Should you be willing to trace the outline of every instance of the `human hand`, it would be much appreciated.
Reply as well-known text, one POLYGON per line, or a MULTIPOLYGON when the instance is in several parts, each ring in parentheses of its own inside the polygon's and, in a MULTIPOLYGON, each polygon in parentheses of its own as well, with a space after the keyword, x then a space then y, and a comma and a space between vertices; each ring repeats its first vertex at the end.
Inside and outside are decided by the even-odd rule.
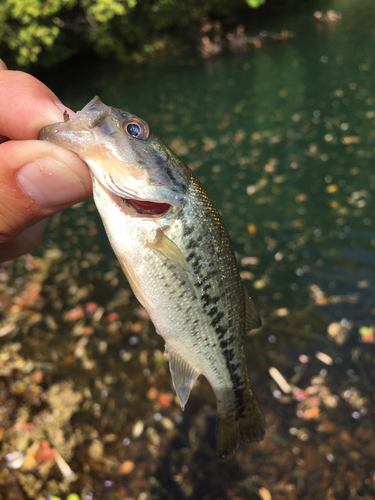
MULTIPOLYGON (((47 142, 37 140, 39 130, 46 125, 63 121, 63 112, 65 108, 49 88, 30 75, 22 72, 8 70, 0 58, 0 262, 15 258, 31 251, 40 240, 49 216, 89 197, 92 193, 90 174, 87 165, 74 153, 47 142)), ((70 116, 75 115, 68 110, 70 116)))

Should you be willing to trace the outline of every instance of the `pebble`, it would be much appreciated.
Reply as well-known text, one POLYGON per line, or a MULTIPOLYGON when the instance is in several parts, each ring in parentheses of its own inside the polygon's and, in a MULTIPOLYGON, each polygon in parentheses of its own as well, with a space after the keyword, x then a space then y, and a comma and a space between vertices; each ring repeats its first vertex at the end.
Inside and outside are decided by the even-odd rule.
POLYGON ((144 428, 144 424, 141 420, 137 421, 133 427, 132 434, 133 438, 138 438, 143 432, 144 428))
POLYGON ((269 490, 263 487, 259 489, 258 493, 262 500, 272 500, 272 498, 271 494, 269 490))
POLYGON ((128 474, 132 472, 135 466, 134 462, 130 460, 126 460, 121 464, 119 468, 119 472, 122 474, 128 474))
POLYGON ((162 407, 166 408, 170 406, 173 399, 173 395, 171 394, 160 394, 158 398, 158 402, 162 407))
POLYGON ((72 309, 66 313, 65 314, 65 319, 69 320, 70 321, 74 321, 81 318, 84 314, 84 312, 82 308, 79 307, 77 308, 72 309))
POLYGON ((89 456, 94 459, 100 459, 103 455, 104 450, 104 446, 102 442, 100 440, 94 439, 96 440, 93 440, 88 449, 89 456))

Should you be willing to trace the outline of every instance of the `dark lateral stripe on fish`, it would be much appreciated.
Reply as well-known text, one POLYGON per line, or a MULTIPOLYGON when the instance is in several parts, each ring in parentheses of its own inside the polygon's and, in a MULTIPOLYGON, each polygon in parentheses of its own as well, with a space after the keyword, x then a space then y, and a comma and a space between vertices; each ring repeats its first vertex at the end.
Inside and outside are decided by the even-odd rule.
MULTIPOLYGON (((197 257, 196 254, 196 252, 192 251, 186 258, 186 259, 188 262, 194 258, 197 257)), ((201 259, 200 256, 199 259, 201 259)))
POLYGON ((186 237, 192 234, 194 230, 194 227, 186 225, 184 225, 183 228, 183 236, 186 237))
POLYGON ((235 356, 234 350, 228 347, 222 351, 230 377, 233 389, 235 404, 236 418, 240 418, 244 414, 246 407, 246 398, 247 394, 245 394, 246 388, 239 375, 236 373, 240 366, 238 363, 232 363, 232 361, 235 356))
POLYGON ((214 316, 211 322, 211 326, 216 327, 221 320, 224 316, 224 313, 220 311, 219 313, 218 311, 215 317, 214 316))
POLYGON ((190 264, 192 265, 191 266, 193 270, 194 271, 198 274, 200 273, 202 268, 201 264, 196 263, 198 262, 194 262, 190 264))
POLYGON ((241 381, 241 377, 236 372, 241 366, 237 363, 231 363, 235 356, 234 350, 228 346, 233 340, 233 335, 229 335, 225 340, 224 337, 228 331, 226 327, 218 324, 224 316, 223 311, 218 311, 215 306, 208 314, 213 311, 213 314, 216 314, 210 324, 215 328, 222 351, 233 387, 235 398, 235 407, 238 419, 244 412, 246 407, 244 394, 245 386, 241 381))
MULTIPOLYGON (((226 359, 230 362, 232 361, 235 355, 234 350, 230 348, 225 348, 227 349, 223 350, 223 354, 225 354, 226 359)), ((232 365, 231 366, 232 369, 237 368, 232 365)))
POLYGON ((187 248, 188 250, 193 249, 199 247, 199 243, 194 239, 190 239, 187 244, 186 246, 186 250, 187 248))
MULTIPOLYGON (((208 316, 212 317, 216 315, 219 315, 218 314, 218 308, 215 306, 207 312, 208 316)), ((218 320, 217 317, 218 316, 216 316, 216 320, 218 320)), ((223 312, 222 314, 224 315, 223 312)))
MULTIPOLYGON (((209 306, 210 305, 215 304, 219 301, 219 297, 217 296, 211 297, 209 294, 205 293, 203 295, 202 293, 201 299, 203 303, 203 308, 205 308, 209 306)), ((203 290, 206 290, 206 287, 204 287, 203 290)))
POLYGON ((220 325, 219 325, 217 326, 216 326, 215 330, 218 335, 219 340, 220 339, 223 338, 226 334, 228 330, 229 329, 220 325))
POLYGON ((236 413, 237 419, 241 417, 245 412, 246 409, 245 392, 247 393, 245 386, 241 381, 240 377, 235 374, 233 374, 233 378, 231 373, 231 377, 233 384, 233 389, 235 397, 235 403, 236 413), (237 387, 235 384, 238 382, 238 383, 237 387))

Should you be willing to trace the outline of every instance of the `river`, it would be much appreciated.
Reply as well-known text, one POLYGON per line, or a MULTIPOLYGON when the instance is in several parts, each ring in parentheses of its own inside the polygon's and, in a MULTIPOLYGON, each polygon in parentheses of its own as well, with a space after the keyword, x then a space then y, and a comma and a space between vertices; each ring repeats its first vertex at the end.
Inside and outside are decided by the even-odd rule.
MULTIPOLYGON (((41 283, 42 302, 29 302, 40 317, 12 318, 18 326, 12 342, 24 342, 17 351, 45 376, 40 391, 50 394, 52 384, 61 391, 73 380, 70 390, 81 395, 81 405, 61 425, 65 441, 73 439, 65 457, 76 474, 74 482, 65 481, 56 487, 57 472, 42 477, 43 485, 34 494, 78 492, 82 499, 242 499, 267 500, 375 498, 374 454, 375 318, 375 75, 374 70, 375 6, 372 1, 329 0, 324 5, 335 13, 322 18, 311 9, 287 18, 271 19, 253 49, 203 60, 188 55, 131 67, 102 61, 83 67, 77 62, 63 65, 58 73, 44 75, 44 81, 71 109, 80 109, 96 94, 104 103, 127 110, 145 119, 153 129, 196 173, 217 205, 232 238, 242 278, 261 314, 264 328, 245 340, 250 379, 269 424, 264 442, 243 446, 230 464, 218 463, 215 454, 215 414, 213 394, 205 381, 200 379, 183 414, 175 400, 161 341, 132 295, 112 252, 92 200, 54 216, 33 259, 3 266, 19 296, 27 283, 41 283), (287 28, 285 41, 272 36, 287 28)), ((41 423, 41 408, 23 391, 16 393, 11 383, 3 386, 20 406, 27 405, 29 421, 38 422, 46 439, 58 447, 41 423)), ((6 352, 13 352, 6 336, 0 340, 6 352)), ((29 389, 23 373, 17 377, 29 389)))

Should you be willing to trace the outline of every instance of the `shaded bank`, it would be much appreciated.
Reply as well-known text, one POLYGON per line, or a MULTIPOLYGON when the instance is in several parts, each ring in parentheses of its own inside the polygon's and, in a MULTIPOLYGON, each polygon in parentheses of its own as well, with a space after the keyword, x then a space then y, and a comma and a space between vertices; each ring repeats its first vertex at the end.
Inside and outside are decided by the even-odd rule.
POLYGON ((148 60, 164 54, 170 55, 197 48, 201 52, 207 42, 231 48, 233 37, 238 40, 238 31, 251 31, 253 35, 262 30, 267 30, 269 20, 276 17, 282 19, 287 13, 326 7, 323 1, 293 0, 190 0, 182 2, 178 0, 152 0, 145 2, 134 0, 97 0, 93 2, 84 2, 76 0, 56 0, 46 3, 25 4, 22 0, 15 0, 4 4, 0 11, 0 50, 4 59, 11 68, 17 67, 35 69, 39 67, 52 67, 65 60, 77 55, 116 59, 123 62, 148 60))

